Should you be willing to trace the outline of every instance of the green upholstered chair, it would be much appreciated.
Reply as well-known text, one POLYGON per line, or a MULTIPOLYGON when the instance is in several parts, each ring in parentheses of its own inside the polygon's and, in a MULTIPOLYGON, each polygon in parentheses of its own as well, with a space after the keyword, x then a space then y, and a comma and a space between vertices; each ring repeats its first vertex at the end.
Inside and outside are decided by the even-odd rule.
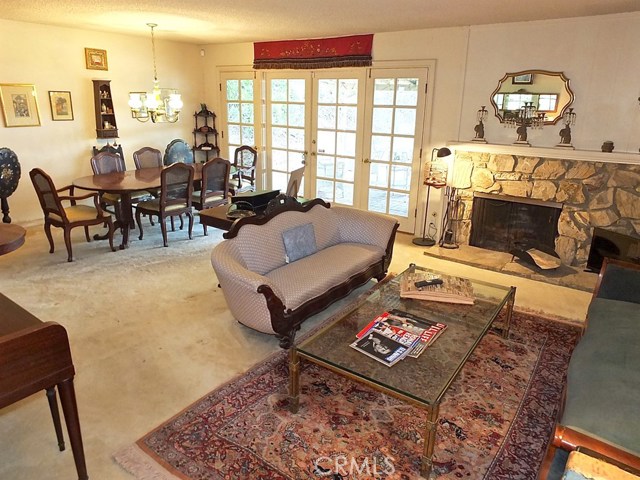
POLYGON ((139 240, 143 239, 143 231, 141 221, 141 215, 157 216, 160 222, 165 247, 168 246, 166 222, 166 218, 186 214, 189 219, 189 238, 192 238, 193 221, 192 204, 194 169, 192 165, 181 163, 174 163, 162 171, 160 197, 141 202, 136 205, 136 220, 140 231, 139 240))
POLYGON ((62 228, 64 232, 64 239, 70 263, 73 259, 70 233, 73 228, 80 226, 84 227, 86 241, 91 242, 88 227, 94 225, 103 225, 108 227, 108 239, 111 250, 115 251, 113 244, 113 236, 114 228, 111 215, 103 211, 100 205, 99 196, 96 192, 78 196, 74 195, 74 187, 70 185, 56 190, 52 178, 39 168, 35 168, 30 171, 30 176, 44 214, 44 230, 50 245, 50 253, 54 253, 54 245, 51 233, 51 226, 62 228), (77 200, 89 199, 93 198, 94 206, 76 204, 77 200), (70 201, 70 206, 64 208, 62 201, 70 201), (60 196, 59 193, 69 190, 69 195, 60 196))

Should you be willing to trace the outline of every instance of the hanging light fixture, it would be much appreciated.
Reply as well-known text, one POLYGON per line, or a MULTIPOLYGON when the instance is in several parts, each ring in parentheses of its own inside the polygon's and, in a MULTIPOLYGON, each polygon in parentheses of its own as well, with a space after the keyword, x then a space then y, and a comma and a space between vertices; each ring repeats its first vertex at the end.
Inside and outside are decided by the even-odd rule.
POLYGON ((152 51, 154 71, 154 86, 152 92, 130 92, 128 105, 129 104, 131 111, 132 117, 141 122, 147 122, 150 118, 153 123, 163 123, 165 122, 174 123, 178 121, 180 112, 183 106, 181 96, 176 89, 164 89, 160 87, 157 74, 155 48, 154 29, 158 25, 153 23, 147 23, 151 30, 152 51))

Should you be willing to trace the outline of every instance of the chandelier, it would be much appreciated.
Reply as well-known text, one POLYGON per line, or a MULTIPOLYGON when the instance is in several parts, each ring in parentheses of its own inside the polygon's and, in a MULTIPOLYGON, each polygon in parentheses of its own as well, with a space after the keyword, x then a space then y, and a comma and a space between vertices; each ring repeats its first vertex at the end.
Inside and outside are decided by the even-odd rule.
POLYGON ((164 89, 160 87, 157 74, 155 48, 154 29, 158 25, 153 23, 147 23, 151 30, 151 34, 154 74, 154 84, 152 92, 129 92, 129 104, 131 111, 132 117, 141 122, 147 122, 150 118, 153 123, 174 123, 178 121, 180 112, 183 106, 181 96, 176 89, 164 89))

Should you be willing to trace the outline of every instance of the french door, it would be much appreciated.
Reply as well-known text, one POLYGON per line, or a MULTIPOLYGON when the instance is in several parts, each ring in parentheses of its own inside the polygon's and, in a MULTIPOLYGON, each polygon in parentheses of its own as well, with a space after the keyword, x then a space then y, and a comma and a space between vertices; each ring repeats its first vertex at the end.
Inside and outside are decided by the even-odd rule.
MULTIPOLYGON (((310 121, 308 103, 311 96, 311 87, 310 76, 309 72, 295 73, 281 72, 273 73, 265 74, 266 92, 266 115, 265 134, 267 184, 268 188, 286 191, 290 172, 305 165, 309 150, 309 141, 310 121)), ((305 176, 302 181, 302 190, 307 197, 306 179, 308 168, 305 168, 305 176)))
POLYGON ((290 71, 270 71, 261 75, 264 88, 264 112, 259 112, 258 94, 260 82, 256 81, 251 85, 253 72, 247 72, 244 78, 235 73, 223 78, 223 94, 228 135, 229 155, 241 144, 259 144, 259 133, 264 132, 264 164, 258 169, 264 173, 258 187, 286 190, 290 172, 305 165, 302 195, 308 198, 319 197, 331 202, 388 214, 398 218, 402 232, 415 232, 417 193, 419 189, 420 156, 424 123, 428 71, 426 67, 401 69, 394 68, 346 69, 306 72, 290 71))

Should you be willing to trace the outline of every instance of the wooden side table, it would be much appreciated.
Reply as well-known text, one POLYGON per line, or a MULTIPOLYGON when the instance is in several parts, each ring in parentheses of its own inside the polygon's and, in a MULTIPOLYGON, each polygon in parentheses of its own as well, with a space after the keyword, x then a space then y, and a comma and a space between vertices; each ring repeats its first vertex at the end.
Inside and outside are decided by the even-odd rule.
POLYGON ((60 397, 79 480, 88 480, 73 381, 75 373, 66 330, 60 325, 54 322, 43 322, 0 293, 0 409, 45 389, 47 395, 60 451, 65 449, 56 394, 56 386, 60 397))
POLYGON ((14 224, 2 223, 0 226, 0 256, 11 252, 17 249, 23 245, 25 240, 26 231, 23 227, 14 224))

